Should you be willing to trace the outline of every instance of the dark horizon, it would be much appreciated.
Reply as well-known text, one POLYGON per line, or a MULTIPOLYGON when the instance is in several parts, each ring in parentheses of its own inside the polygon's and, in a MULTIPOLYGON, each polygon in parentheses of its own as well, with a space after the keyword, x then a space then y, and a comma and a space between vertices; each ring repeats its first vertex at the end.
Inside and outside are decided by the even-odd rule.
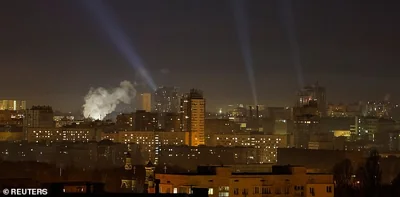
MULTIPOLYGON (((293 105, 299 84, 293 56, 292 33, 298 42, 300 63, 305 85, 317 82, 326 88, 328 102, 355 102, 361 100, 382 100, 389 93, 393 102, 400 102, 400 91, 393 89, 400 81, 395 74, 400 71, 399 64, 400 29, 396 22, 400 19, 398 2, 393 1, 377 2, 368 0, 351 2, 342 0, 329 2, 315 1, 292 1, 292 13, 294 28, 287 28, 288 4, 282 4, 277 0, 271 1, 255 0, 250 3, 246 0, 244 6, 249 28, 251 53, 256 87, 259 103, 269 106, 284 106, 293 105)), ((0 33, 0 51, 4 74, 0 81, 3 85, 1 99, 26 99, 29 105, 50 105, 54 108, 65 112, 80 110, 84 102, 83 98, 91 87, 116 87, 123 79, 138 83, 139 90, 146 89, 143 85, 144 81, 98 25, 81 1, 4 1, 1 7, 3 29, 0 33)), ((115 13, 118 25, 128 37, 157 85, 174 86, 180 87, 181 92, 188 92, 192 87, 203 90, 208 110, 236 103, 253 104, 253 98, 235 22, 231 1, 135 1, 120 1, 102 1, 115 13)))

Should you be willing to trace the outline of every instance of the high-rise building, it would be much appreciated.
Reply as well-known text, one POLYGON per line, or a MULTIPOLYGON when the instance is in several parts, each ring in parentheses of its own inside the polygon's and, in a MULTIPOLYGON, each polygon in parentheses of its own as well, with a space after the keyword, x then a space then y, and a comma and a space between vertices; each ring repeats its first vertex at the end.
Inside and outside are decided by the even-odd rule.
POLYGON ((151 94, 149 93, 143 93, 139 96, 141 96, 140 100, 140 104, 141 110, 143 110, 147 112, 151 112, 151 94))
POLYGON ((166 87, 162 86, 157 89, 154 94, 155 107, 155 111, 159 112, 157 113, 170 112, 177 113, 179 110, 179 103, 178 88, 174 87, 166 87))
POLYGON ((54 121, 53 119, 54 113, 51 106, 34 106, 30 109, 25 111, 24 116, 23 125, 26 127, 31 127, 29 128, 36 127, 45 128, 54 127, 54 121))
POLYGON ((25 110, 26 108, 26 101, 22 100, 0 100, 0 110, 25 110))
POLYGON ((24 130, 25 134, 25 138, 29 137, 28 136, 28 128, 50 128, 54 127, 55 124, 53 119, 54 113, 52 107, 48 106, 32 106, 32 108, 28 110, 25 110, 24 114, 23 123, 24 130))
POLYGON ((205 120, 205 100, 202 91, 194 89, 191 89, 189 94, 185 94, 181 100, 180 112, 181 116, 181 126, 183 131, 188 131, 190 136, 190 145, 192 146, 205 145, 204 129, 205 130, 204 124, 205 120))
POLYGON ((327 106, 326 95, 326 91, 324 87, 320 87, 317 82, 315 85, 309 86, 304 87, 303 89, 299 91, 297 96, 296 107, 301 107, 309 105, 310 100, 311 101, 315 101, 317 104, 318 112, 320 116, 326 116, 327 114, 327 106))
POLYGON ((309 143, 311 135, 317 135, 319 131, 319 122, 320 118, 317 103, 316 101, 311 100, 308 104, 300 107, 295 107, 293 110, 294 126, 293 133, 292 138, 293 136, 293 143, 294 147, 299 148, 307 148, 309 143))

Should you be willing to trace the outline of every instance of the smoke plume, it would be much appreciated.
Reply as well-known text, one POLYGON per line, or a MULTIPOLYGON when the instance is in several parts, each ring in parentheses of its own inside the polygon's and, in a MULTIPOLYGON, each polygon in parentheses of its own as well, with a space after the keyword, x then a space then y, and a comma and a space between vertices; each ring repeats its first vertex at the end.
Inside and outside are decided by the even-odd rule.
POLYGON ((119 87, 110 90, 100 87, 95 89, 91 88, 85 98, 84 97, 85 103, 83 106, 83 114, 85 118, 90 118, 102 120, 108 114, 112 113, 115 109, 119 103, 130 104, 133 99, 136 95, 136 91, 134 87, 131 82, 127 81, 122 81, 119 87))

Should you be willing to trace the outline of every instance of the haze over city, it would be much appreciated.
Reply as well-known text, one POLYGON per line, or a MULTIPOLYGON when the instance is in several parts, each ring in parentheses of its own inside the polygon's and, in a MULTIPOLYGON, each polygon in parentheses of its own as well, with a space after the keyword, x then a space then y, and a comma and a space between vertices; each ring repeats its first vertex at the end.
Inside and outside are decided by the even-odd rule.
MULTIPOLYGON (((328 89, 328 100, 332 102, 352 102, 360 100, 379 100, 389 93, 395 101, 399 99, 400 92, 391 85, 399 83, 395 73, 399 71, 398 51, 400 30, 396 24, 399 18, 397 7, 386 1, 382 4, 367 0, 360 3, 344 1, 294 1, 288 4, 281 1, 268 1, 256 0, 244 3, 244 23, 248 25, 250 53, 253 61, 254 77, 259 102, 269 106, 288 106, 294 103, 294 95, 299 86, 291 42, 293 34, 298 45, 300 61, 304 83, 309 84, 318 81, 328 89), (293 20, 293 27, 286 28, 289 20, 293 20), (287 29, 294 29, 290 34, 287 29)), ((0 33, 3 72, 12 74, 2 76, 0 82, 13 84, 4 86, 2 92, 10 98, 22 98, 38 104, 49 104, 62 111, 80 110, 83 103, 83 99, 90 87, 115 87, 123 80, 136 81, 141 89, 148 90, 146 82, 134 67, 115 46, 106 33, 96 22, 92 15, 82 1, 45 1, 4 1, 0 9, 3 17, 0 19, 3 27, 0 33)), ((116 24, 129 38, 129 44, 136 49, 150 75, 157 85, 178 86, 184 91, 194 87, 203 90, 209 101, 207 107, 213 110, 228 104, 253 102, 252 94, 236 26, 233 1, 103 1, 114 14, 116 24)))

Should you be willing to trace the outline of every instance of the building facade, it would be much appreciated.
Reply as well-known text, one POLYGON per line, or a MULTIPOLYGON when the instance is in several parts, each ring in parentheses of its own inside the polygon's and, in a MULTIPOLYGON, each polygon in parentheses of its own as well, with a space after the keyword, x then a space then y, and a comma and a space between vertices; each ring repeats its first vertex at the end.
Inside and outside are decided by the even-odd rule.
POLYGON ((146 112, 151 112, 152 108, 152 101, 151 94, 149 93, 142 93, 140 96, 140 101, 141 107, 140 109, 145 111, 146 112))
POLYGON ((23 122, 25 140, 29 140, 25 137, 29 137, 28 129, 31 128, 54 128, 55 124, 54 119, 53 121, 54 114, 53 109, 49 106, 32 106, 32 108, 24 111, 23 122))
POLYGON ((198 172, 194 174, 156 174, 156 178, 160 180, 160 193, 192 193, 193 188, 203 188, 208 189, 208 193, 210 197, 226 197, 243 196, 250 197, 273 196, 284 196, 293 197, 297 196, 306 197, 334 197, 334 192, 333 175, 329 174, 311 174, 306 172, 306 168, 293 166, 273 166, 272 173, 234 173, 230 167, 216 166, 208 166, 206 167, 199 167, 198 172))
POLYGON ((61 141, 77 142, 100 141, 101 131, 97 129, 93 128, 54 128, 56 127, 50 128, 45 128, 37 127, 35 128, 27 128, 27 138, 28 142, 63 142, 61 141))
POLYGON ((203 93, 199 90, 192 89, 189 94, 185 94, 181 100, 180 112, 181 118, 180 116, 182 130, 189 132, 190 136, 190 145, 192 146, 205 145, 205 137, 204 133, 205 127, 204 125, 205 121, 205 100, 203 96, 203 93))
POLYGON ((309 103, 300 107, 295 107, 293 110, 294 115, 293 116, 294 120, 293 139, 293 146, 297 148, 307 148, 310 141, 310 137, 314 135, 318 135, 320 131, 319 126, 320 118, 318 106, 318 102, 312 100, 307 102, 309 103))
POLYGON ((0 110, 14 110, 12 111, 26 110, 26 101, 24 100, 0 100, 0 110))
POLYGON ((221 134, 216 134, 208 136, 207 143, 208 146, 215 146, 236 147, 240 146, 249 147, 253 147, 257 149, 259 155, 259 159, 258 159, 260 163, 277 163, 277 148, 283 148, 288 146, 288 140, 287 135, 266 135, 255 132, 256 133, 243 133, 221 134))
POLYGON ((158 131, 154 132, 148 131, 119 131, 121 132, 105 133, 101 134, 101 140, 108 139, 117 142, 125 144, 135 144, 139 146, 144 157, 148 160, 154 161, 154 164, 157 164, 159 159, 160 150, 162 146, 174 145, 176 146, 185 145, 189 144, 189 132, 170 132, 158 131))
POLYGON ((155 111, 159 113, 177 113, 179 110, 179 97, 178 88, 174 87, 166 87, 162 86, 157 89, 154 94, 155 107, 155 111))

